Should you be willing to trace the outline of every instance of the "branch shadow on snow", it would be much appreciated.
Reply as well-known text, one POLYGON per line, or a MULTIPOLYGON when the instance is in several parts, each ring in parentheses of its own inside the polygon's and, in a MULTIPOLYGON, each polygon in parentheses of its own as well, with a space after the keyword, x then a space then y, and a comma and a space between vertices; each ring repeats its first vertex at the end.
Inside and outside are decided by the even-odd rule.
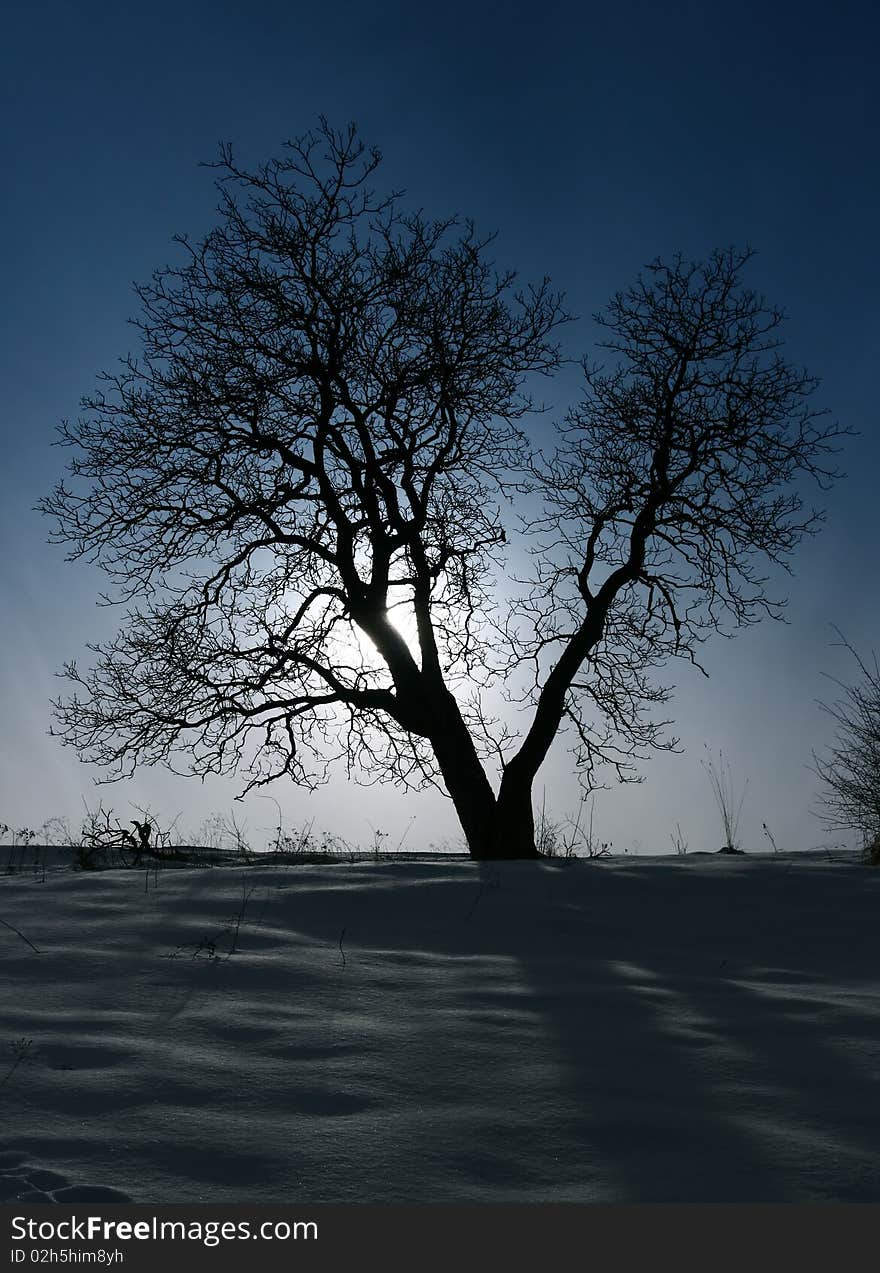
POLYGON ((16 1156, 7 1187, 16 1198, 46 1169, 90 1187, 114 1187, 137 1201, 463 1202, 498 1201, 684 1202, 873 1201, 880 1128, 880 1020, 873 956, 880 876, 869 868, 817 862, 678 859, 664 862, 398 863, 172 872, 147 893, 134 875, 13 880, 23 915, 58 914, 34 929, 42 955, 10 942, 7 1026, 12 1035, 36 1039, 38 1056, 15 1070, 5 1088, 8 1125, 0 1151, 16 1156), (198 938, 219 933, 223 958, 198 957, 198 938))
POLYGON ((559 1179, 588 1184, 599 1162, 617 1201, 692 1202, 875 1201, 874 1167, 880 1138, 880 1095, 875 1064, 880 1051, 880 1017, 871 949, 880 880, 858 868, 812 864, 795 870, 770 863, 714 863, 700 870, 688 863, 617 870, 612 866, 539 867, 529 888, 517 887, 523 918, 513 929, 526 933, 516 953, 524 979, 542 1008, 543 1026, 560 1050, 574 1115, 558 1126, 559 1179), (539 892, 538 880, 544 880, 544 903, 529 922, 527 901, 539 892))

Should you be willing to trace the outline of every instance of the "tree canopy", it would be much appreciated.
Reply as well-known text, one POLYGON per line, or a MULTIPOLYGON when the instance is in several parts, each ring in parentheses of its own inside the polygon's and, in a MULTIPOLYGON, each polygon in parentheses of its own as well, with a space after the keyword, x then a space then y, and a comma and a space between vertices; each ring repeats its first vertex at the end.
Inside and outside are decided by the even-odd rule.
POLYGON ((607 761, 625 778, 646 748, 672 745, 651 710, 667 697, 653 673, 672 656, 692 659, 706 634, 781 614, 761 570, 786 560, 822 517, 803 503, 802 478, 827 486, 840 429, 810 407, 815 380, 777 352, 782 313, 741 284, 749 250, 718 250, 702 263, 656 261, 601 314, 608 365, 583 364, 583 395, 558 422, 554 447, 540 449, 533 426, 535 384, 563 365, 558 329, 571 317, 546 279, 527 287, 492 261, 493 240, 456 218, 433 221, 372 187, 380 155, 324 122, 257 170, 245 170, 225 147, 218 160, 219 223, 200 243, 178 239, 184 257, 138 289, 140 352, 104 376, 76 422, 61 426, 72 476, 41 503, 72 553, 101 565, 126 613, 116 639, 95 647, 89 672, 66 666, 73 693, 53 704, 60 738, 116 778, 159 762, 197 774, 245 770, 247 788, 283 777, 308 785, 324 780, 337 759, 356 777, 441 786, 453 800, 471 852, 480 857, 535 855, 531 785, 556 735, 568 728, 575 762, 587 776, 607 761), (492 718, 485 695, 503 691, 531 710, 526 728, 492 718), (506 552, 513 541, 531 546, 531 579, 513 579, 506 552))

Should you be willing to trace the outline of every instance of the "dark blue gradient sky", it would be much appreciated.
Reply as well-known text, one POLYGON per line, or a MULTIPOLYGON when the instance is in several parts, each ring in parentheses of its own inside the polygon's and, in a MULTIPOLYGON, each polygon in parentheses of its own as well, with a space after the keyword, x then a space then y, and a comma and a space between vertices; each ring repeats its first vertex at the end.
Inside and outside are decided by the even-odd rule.
MULTIPOLYGON (((50 448, 54 427, 94 385, 95 373, 137 344, 125 320, 136 311, 131 285, 174 257, 173 233, 199 236, 214 220, 211 174, 196 166, 228 139, 244 161, 260 161, 323 114, 340 125, 352 118, 384 154, 383 177, 432 215, 458 212, 499 233, 497 257, 529 278, 549 273, 575 312, 588 317, 656 255, 701 256, 716 246, 750 243, 758 250, 748 281, 788 311, 786 355, 823 378, 818 400, 859 433, 840 460, 849 475, 826 501, 828 526, 794 561, 788 625, 769 624, 704 649, 710 681, 679 668, 673 710, 685 752, 648 764, 646 784, 598 794, 594 830, 621 852, 667 851, 676 821, 694 848, 716 848, 721 836, 700 762, 704 743, 724 750, 740 783, 750 780, 742 817, 745 847, 762 848, 761 822, 767 821, 781 847, 807 847, 830 838, 810 812, 816 797, 809 761, 831 733, 815 699, 834 693, 823 673, 849 678, 853 667, 833 644, 833 622, 864 652, 880 644, 876 415, 878 328, 878 17, 870 3, 621 3, 304 5, 271 1, 253 9, 231 3, 7 5, 2 44, 3 247, 0 622, 0 822, 29 825, 97 803, 91 772, 47 736, 54 670, 112 627, 112 614, 93 605, 102 577, 45 544, 48 527, 31 509, 61 474, 65 454, 50 448)), ((307 820, 363 842, 379 827, 396 839, 414 816, 406 844, 416 847, 458 836, 450 808, 438 797, 400 799, 386 787, 350 793, 339 783, 314 796, 274 787, 288 823, 307 820)), ((194 829, 211 810, 230 808, 234 782, 198 784, 155 772, 99 793, 127 819, 135 802, 194 829)), ((560 749, 537 786, 558 816, 576 807, 578 793, 560 749)), ((253 798, 243 815, 258 842, 277 818, 272 804, 253 798)), ((566 334, 572 351, 588 350, 594 333, 588 319, 566 334)), ((563 379, 555 397, 561 410, 574 387, 563 379)))

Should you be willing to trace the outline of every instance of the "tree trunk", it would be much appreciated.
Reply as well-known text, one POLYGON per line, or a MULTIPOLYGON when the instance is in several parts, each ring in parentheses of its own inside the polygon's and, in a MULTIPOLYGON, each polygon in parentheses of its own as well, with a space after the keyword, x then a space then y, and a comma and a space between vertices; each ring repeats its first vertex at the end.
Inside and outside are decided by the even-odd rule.
POLYGON ((502 781, 500 794, 496 798, 453 696, 444 689, 445 698, 434 703, 434 727, 430 738, 446 787, 455 807, 472 858, 483 860, 528 859, 539 857, 534 842, 534 822, 531 801, 531 783, 515 785, 502 781))
POLYGON ((484 850, 489 844, 494 815, 495 797, 464 723, 459 719, 457 728, 454 720, 447 720, 432 733, 431 741, 447 791, 452 800, 471 855, 475 857, 489 856, 484 850))
POLYGON ((484 856, 495 859, 533 859, 540 856, 536 847, 531 782, 507 783, 505 773, 495 807, 488 853, 484 856))
POLYGON ((472 857, 479 860, 533 859, 539 857, 534 838, 534 820, 530 787, 503 789, 496 800, 477 756, 472 757, 479 772, 474 772, 471 766, 463 762, 460 752, 452 763, 441 764, 445 784, 455 806, 472 857))

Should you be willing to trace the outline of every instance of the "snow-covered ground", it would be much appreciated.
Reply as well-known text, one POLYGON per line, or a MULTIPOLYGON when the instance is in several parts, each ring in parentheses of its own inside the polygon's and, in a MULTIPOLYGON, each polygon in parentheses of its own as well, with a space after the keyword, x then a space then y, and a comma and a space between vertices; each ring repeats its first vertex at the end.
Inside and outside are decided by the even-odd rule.
POLYGON ((0 877, 0 1201, 130 1200, 136 1202, 762 1201, 880 1201, 880 977, 877 956, 880 872, 851 856, 697 857, 481 865, 461 860, 76 872, 56 853, 46 870, 28 867, 0 877))

